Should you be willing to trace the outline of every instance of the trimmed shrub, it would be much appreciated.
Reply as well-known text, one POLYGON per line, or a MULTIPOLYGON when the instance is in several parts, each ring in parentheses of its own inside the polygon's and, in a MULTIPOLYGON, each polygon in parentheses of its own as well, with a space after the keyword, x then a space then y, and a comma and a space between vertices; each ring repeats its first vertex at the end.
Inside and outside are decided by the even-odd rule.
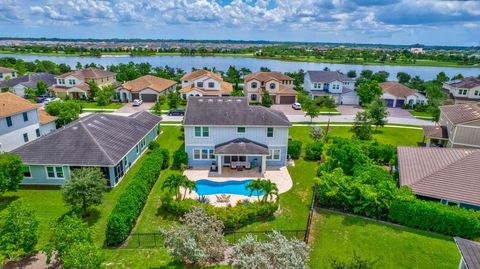
POLYGON ((392 203, 390 210, 389 219, 394 222, 410 227, 441 233, 447 235, 473 239, 480 237, 480 212, 446 205, 437 202, 418 200, 409 201, 397 200, 392 203))
POLYGON ((364 151, 371 160, 378 165, 393 164, 396 157, 396 148, 393 146, 389 144, 382 144, 376 141, 372 142, 368 142, 361 145, 364 151))
POLYGON ((160 147, 160 144, 156 141, 154 140, 150 142, 148 146, 149 149, 152 150, 156 149, 160 147))
POLYGON ((178 150, 174 152, 173 158, 172 169, 181 169, 182 165, 188 166, 188 153, 183 150, 178 150))
POLYGON ((162 169, 167 169, 169 167, 170 163, 170 153, 167 149, 161 148, 163 149, 160 149, 162 156, 163 156, 162 169))
POLYGON ((317 160, 317 161, 321 160, 323 148, 323 144, 319 143, 311 143, 306 146, 305 158, 308 160, 317 160))
POLYGON ((215 207, 210 204, 202 203, 196 200, 190 199, 178 200, 168 199, 162 202, 162 207, 168 211, 177 215, 183 215, 191 210, 195 206, 200 206, 205 208, 206 212, 210 214, 215 215, 222 221, 227 229, 237 229, 259 219, 271 218, 276 210, 278 209, 278 203, 274 203, 270 202, 266 203, 262 202, 257 202, 238 204, 235 206, 219 207, 215 207))
POLYGON ((288 143, 288 149, 287 151, 290 156, 294 159, 298 159, 300 157, 301 153, 302 146, 302 142, 297 140, 293 140, 288 143))
POLYGON ((163 162, 163 154, 161 149, 154 149, 146 158, 141 167, 134 176, 129 186, 120 196, 107 221, 106 236, 106 246, 118 246, 127 238, 146 202, 149 194, 153 186, 159 177, 163 162))

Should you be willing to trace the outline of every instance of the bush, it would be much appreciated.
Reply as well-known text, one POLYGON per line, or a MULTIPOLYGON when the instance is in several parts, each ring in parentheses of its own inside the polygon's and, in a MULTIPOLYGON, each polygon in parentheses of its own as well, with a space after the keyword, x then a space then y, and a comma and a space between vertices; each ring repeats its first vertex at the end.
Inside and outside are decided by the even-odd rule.
POLYGON ((379 143, 376 141, 372 142, 366 142, 362 144, 362 147, 364 151, 371 160, 378 165, 393 164, 396 157, 396 148, 393 146, 389 144, 383 144, 379 143))
POLYGON ((317 143, 307 144, 306 149, 305 158, 308 160, 321 160, 323 148, 323 144, 319 143, 317 143))
POLYGON ((156 141, 154 140, 150 142, 148 146, 149 149, 152 150, 156 149, 160 147, 160 144, 156 141))
POLYGON ((414 111, 419 112, 423 112, 427 111, 428 106, 421 104, 415 104, 413 108, 414 108, 414 111))
POLYGON ((480 237, 480 212, 446 205, 436 202, 417 200, 406 201, 402 200, 397 200, 392 203, 389 216, 389 220, 410 227, 441 233, 447 235, 473 239, 480 237))
POLYGON ((363 166, 368 165, 372 162, 365 153, 361 146, 361 142, 357 140, 341 138, 334 138, 332 142, 326 145, 325 146, 324 154, 325 154, 324 162, 319 168, 319 174, 323 171, 330 172, 337 168, 342 168, 343 172, 347 175, 352 175, 357 168, 363 166))
POLYGON ((119 245, 127 238, 146 202, 151 189, 159 177, 163 162, 163 154, 161 149, 155 149, 146 158, 138 172, 133 177, 132 182, 119 198, 108 219, 106 233, 106 245, 111 246, 119 245))
POLYGON ((215 207, 211 205, 200 202, 196 200, 190 199, 179 200, 167 199, 162 203, 162 207, 168 211, 177 215, 183 215, 190 211, 194 206, 201 206, 210 214, 215 215, 222 221, 227 229, 237 229, 259 219, 271 218, 276 210, 278 209, 278 203, 273 203, 255 202, 240 204, 233 207, 232 206, 222 207, 215 207))
POLYGON ((290 141, 288 144, 288 149, 287 151, 290 156, 294 159, 298 159, 300 156, 301 155, 302 143, 301 141, 293 140, 295 141, 290 141))
POLYGON ((174 152, 173 158, 172 169, 181 169, 182 167, 182 163, 184 166, 188 166, 188 154, 183 150, 178 150, 174 152))
POLYGON ((163 147, 160 151, 162 155, 163 159, 162 160, 162 169, 167 169, 169 167, 170 163, 170 151, 169 153, 168 149, 163 149, 163 147))

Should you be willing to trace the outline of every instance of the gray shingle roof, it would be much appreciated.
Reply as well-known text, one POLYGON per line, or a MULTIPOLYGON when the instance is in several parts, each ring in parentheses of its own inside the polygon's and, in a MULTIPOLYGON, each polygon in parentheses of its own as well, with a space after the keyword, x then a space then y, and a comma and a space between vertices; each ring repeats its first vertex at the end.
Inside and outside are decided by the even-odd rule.
POLYGON ((214 154, 227 154, 248 155, 252 154, 265 155, 269 155, 269 151, 267 146, 250 140, 245 138, 239 138, 215 146, 214 154))
POLYGON ((315 82, 320 82, 329 83, 334 81, 337 80, 341 82, 354 82, 355 80, 339 72, 335 71, 306 71, 309 75, 310 79, 310 81, 315 82))
POLYGON ((466 78, 459 80, 448 82, 447 83, 452 86, 458 88, 464 88, 469 89, 473 88, 478 87, 480 86, 480 79, 473 77, 466 77, 466 78))
POLYGON ((0 82, 0 88, 9 87, 13 87, 19 84, 21 84, 26 87, 35 88, 36 88, 36 83, 39 81, 43 81, 47 83, 49 87, 50 86, 56 83, 55 76, 55 75, 47 73, 36 73, 32 74, 29 74, 8 80, 0 82))
POLYGON ((473 241, 457 237, 454 237, 454 239, 468 269, 476 269, 480 268, 480 243, 478 242, 473 241))
POLYGON ((85 165, 101 166, 115 165, 152 129, 159 123, 161 118, 147 112, 140 112, 127 117, 108 114, 103 114, 95 113, 80 119, 64 127, 14 150, 11 152, 21 157, 26 164, 53 164, 87 166, 85 165))
POLYGON ((480 120, 480 103, 466 103, 464 104, 446 105, 440 107, 441 113, 445 115, 453 124, 459 124, 468 122, 473 121, 480 120))
POLYGON ((184 119, 184 125, 234 126, 291 126, 290 122, 282 112, 259 106, 249 106, 247 98, 242 97, 189 97, 184 119))

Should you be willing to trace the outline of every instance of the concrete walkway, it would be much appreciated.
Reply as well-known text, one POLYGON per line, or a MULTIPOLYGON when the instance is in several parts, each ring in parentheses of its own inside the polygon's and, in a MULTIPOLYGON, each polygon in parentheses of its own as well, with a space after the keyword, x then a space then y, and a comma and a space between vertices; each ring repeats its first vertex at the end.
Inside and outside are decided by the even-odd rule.
MULTIPOLYGON (((435 123, 431 121, 418 119, 414 118, 396 117, 387 117, 388 123, 393 124, 421 125, 434 125, 435 123)), ((313 119, 313 122, 327 122, 330 120, 330 122, 353 123, 355 119, 355 115, 337 115, 339 116, 333 115, 335 116, 320 116, 313 119)), ((299 115, 287 115, 287 118, 293 123, 310 122, 310 117, 299 115)))

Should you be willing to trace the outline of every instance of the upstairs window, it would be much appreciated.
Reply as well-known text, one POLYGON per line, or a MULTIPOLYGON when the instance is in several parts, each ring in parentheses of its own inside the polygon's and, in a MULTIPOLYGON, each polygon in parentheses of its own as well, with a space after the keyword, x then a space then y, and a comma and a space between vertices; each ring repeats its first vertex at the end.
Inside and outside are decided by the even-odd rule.
POLYGON ((75 85, 76 83, 75 79, 69 79, 69 84, 71 85, 75 85))
POLYGON ((460 94, 458 95, 467 95, 467 90, 466 89, 464 90, 460 89, 458 93, 460 94))
POLYGON ((237 127, 237 133, 240 134, 244 134, 246 132, 246 128, 244 127, 237 127))
POLYGON ((215 87, 215 83, 213 82, 209 82, 208 85, 209 88, 214 88, 215 87))
POLYGON ((203 87, 203 82, 197 82, 197 87, 201 87, 199 88, 203 87))
POLYGON ((28 121, 28 113, 26 112, 24 112, 22 113, 24 122, 28 121))
POLYGON ((23 136, 24 142, 28 142, 29 140, 28 133, 24 133, 23 136))
POLYGON ((480 90, 475 90, 474 94, 475 96, 479 96, 480 94, 480 90))
POLYGON ((12 120, 12 118, 10 117, 6 117, 7 126, 10 127, 13 125, 12 120))
POLYGON ((275 83, 270 83, 269 88, 273 90, 276 88, 276 87, 275 83))
POLYGON ((258 85, 257 86, 257 82, 252 82, 251 84, 251 88, 256 89, 258 85))
POLYGON ((257 95, 256 94, 252 94, 251 97, 251 101, 257 101, 257 95))
POLYGON ((36 136, 39 137, 41 136, 40 129, 37 128, 36 131, 36 136))
POLYGON ((268 127, 267 130, 267 137, 271 138, 272 137, 274 136, 274 129, 272 127, 268 127))
POLYGON ((194 136, 197 137, 208 137, 209 135, 209 128, 207 127, 195 127, 194 130, 194 136))

